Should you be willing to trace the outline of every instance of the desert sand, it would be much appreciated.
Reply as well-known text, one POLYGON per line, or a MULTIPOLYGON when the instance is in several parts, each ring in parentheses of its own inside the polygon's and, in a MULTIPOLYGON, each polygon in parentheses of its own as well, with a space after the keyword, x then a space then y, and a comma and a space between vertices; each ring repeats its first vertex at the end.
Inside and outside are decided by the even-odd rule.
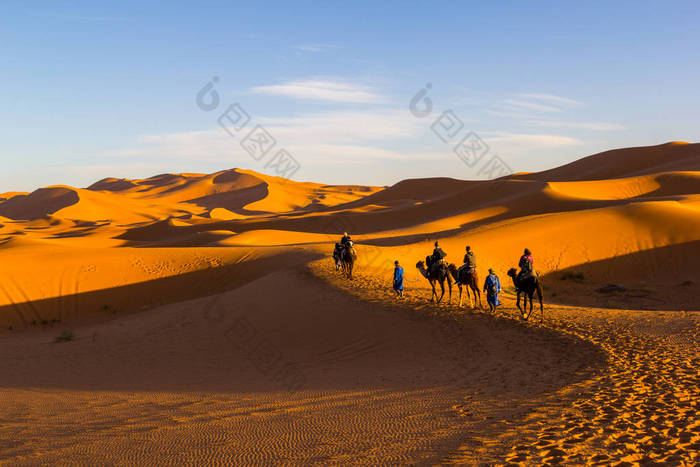
POLYGON ((514 174, 497 180, 413 179, 389 187, 339 186, 296 182, 236 168, 212 174, 164 174, 142 180, 109 178, 82 189, 58 184, 28 193, 0 193, 0 418, 0 465, 342 464, 636 464, 697 465, 700 461, 700 267, 700 144, 675 143, 603 152, 545 172, 514 174), (503 283, 502 304, 494 314, 469 306, 458 307, 455 287, 440 304, 431 303, 429 284, 414 266, 431 252, 435 239, 459 266, 466 244, 476 252, 480 279, 493 266, 503 283), (521 320, 507 269, 516 265, 524 246, 530 249, 544 286, 544 319, 521 320), (329 253, 344 231, 351 233, 359 255, 352 282, 334 269, 329 253), (406 298, 397 301, 390 287, 394 259, 400 261, 406 272, 406 298))

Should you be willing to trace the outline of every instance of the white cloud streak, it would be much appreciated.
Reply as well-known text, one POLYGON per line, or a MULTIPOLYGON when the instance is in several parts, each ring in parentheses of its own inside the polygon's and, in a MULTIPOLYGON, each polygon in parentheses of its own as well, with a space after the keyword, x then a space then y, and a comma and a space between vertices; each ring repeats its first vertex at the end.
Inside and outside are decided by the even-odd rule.
MULTIPOLYGON (((408 163, 420 161, 454 161, 456 157, 450 145, 444 144, 428 130, 429 123, 417 119, 404 109, 383 109, 371 112, 349 111, 322 112, 292 117, 269 117, 257 118, 253 123, 262 125, 277 141, 276 149, 283 147, 303 164, 337 165, 384 161, 401 161, 408 163), (421 147, 430 149, 414 151, 399 148, 421 147)), ((255 161, 241 148, 240 143, 250 129, 243 130, 239 137, 233 138, 221 128, 215 127, 209 130, 179 133, 146 135, 141 136, 134 147, 109 154, 127 159, 138 158, 143 160, 162 159, 180 159, 223 162, 230 166, 260 168, 263 163, 255 161)), ((491 132, 483 135, 488 144, 500 154, 520 154, 539 149, 556 148, 579 145, 581 141, 567 136, 544 134, 525 134, 505 132, 491 132)))
MULTIPOLYGON (((411 140, 425 130, 420 121, 404 110, 383 110, 374 112, 325 112, 294 117, 262 117, 254 120, 264 127, 277 142, 276 148, 284 147, 299 160, 338 163, 373 159, 412 160, 448 157, 449 151, 441 151, 437 154, 395 151, 389 148, 394 142, 411 140)), ((112 152, 106 155, 128 157, 188 158, 212 161, 230 160, 238 164, 249 166, 256 162, 240 147, 240 142, 254 125, 250 124, 236 139, 219 127, 208 130, 166 134, 144 135, 138 138, 136 147, 112 152)))
POLYGON ((559 108, 551 105, 544 104, 537 102, 533 102, 520 100, 510 99, 506 99, 503 101, 507 106, 514 107, 520 110, 521 109, 530 110, 538 112, 558 112, 561 110, 559 108))
POLYGON ((512 98, 505 99, 485 111, 490 114, 499 117, 520 120, 523 125, 547 128, 559 128, 596 131, 608 131, 625 129, 624 125, 604 122, 578 122, 552 118, 554 114, 559 114, 570 109, 585 106, 582 102, 569 98, 543 93, 520 93, 516 99, 512 98))
POLYGON ((559 105, 570 106, 574 107, 583 105, 583 103, 572 99, 554 95, 550 94, 538 93, 526 93, 518 95, 522 98, 533 100, 549 102, 553 104, 559 105))
POLYGON ((384 98, 367 87, 340 81, 307 80, 305 81, 294 81, 276 85, 257 86, 250 89, 252 93, 265 95, 280 96, 305 100, 326 101, 340 103, 351 103, 374 104, 383 102, 384 98))
POLYGON ((294 49, 305 52, 310 52, 315 53, 322 52, 328 50, 338 48, 334 45, 322 44, 301 44, 293 47, 294 49))
POLYGON ((546 134, 519 134, 505 133, 494 136, 485 138, 486 142, 494 147, 500 152, 522 152, 526 150, 541 148, 555 148, 582 145, 583 142, 575 138, 566 136, 546 134))
POLYGON ((627 128, 619 124, 603 122, 572 122, 549 120, 530 120, 525 122, 526 125, 554 128, 566 128, 600 131, 623 130, 627 128))

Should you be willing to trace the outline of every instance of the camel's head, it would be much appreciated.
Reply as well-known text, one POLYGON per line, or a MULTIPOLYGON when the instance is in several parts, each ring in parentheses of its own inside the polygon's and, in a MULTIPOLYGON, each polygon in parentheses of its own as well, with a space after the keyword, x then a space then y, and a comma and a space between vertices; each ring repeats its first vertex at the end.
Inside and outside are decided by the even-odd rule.
POLYGON ((517 274, 517 272, 516 268, 510 268, 507 273, 508 276, 515 278, 517 274))
POLYGON ((424 267, 424 262, 422 261, 418 261, 416 264, 416 268, 419 269, 423 269, 424 267))
POLYGON ((452 273, 456 272, 457 271, 457 267, 452 263, 450 263, 447 267, 448 270, 452 273))

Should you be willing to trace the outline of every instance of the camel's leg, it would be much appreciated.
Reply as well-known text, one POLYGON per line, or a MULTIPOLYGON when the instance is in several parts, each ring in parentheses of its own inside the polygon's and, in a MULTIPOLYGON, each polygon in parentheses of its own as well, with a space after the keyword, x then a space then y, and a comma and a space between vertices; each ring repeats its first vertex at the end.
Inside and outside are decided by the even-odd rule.
POLYGON ((465 282, 464 286, 465 292, 469 301, 469 308, 472 309, 473 309, 472 298, 471 299, 470 288, 468 282, 465 282))
POLYGON ((430 280, 430 284, 432 288, 431 300, 429 301, 434 302, 437 297, 437 295, 435 287, 435 282, 434 280, 430 280))
MULTIPOLYGON (((524 291, 523 296, 524 301, 523 306, 523 310, 524 318, 526 321, 530 318, 531 310, 528 314, 528 293, 524 291)), ((530 299, 530 306, 531 304, 531 297, 530 299)))
POLYGON ((459 302, 458 307, 462 308, 462 286, 459 282, 458 284, 459 294, 459 302))
POLYGON ((478 287, 478 284, 476 284, 474 290, 475 295, 478 300, 479 306, 480 309, 483 310, 483 305, 481 300, 480 291, 478 287))
POLYGON ((518 291, 516 294, 516 305, 521 314, 521 317, 524 318, 524 314, 522 309, 520 305, 520 297, 521 293, 518 291))
POLYGON ((441 290, 441 294, 437 301, 439 304, 444 296, 445 289, 444 285, 444 281, 439 281, 440 286, 441 290))
POLYGON ((478 303, 479 309, 483 311, 483 306, 481 301, 480 292, 477 284, 473 281, 470 285, 471 290, 472 288, 472 293, 474 296, 474 306, 475 308, 478 301, 478 303))
POLYGON ((540 285, 538 283, 537 291, 538 299, 540 304, 541 314, 541 320, 542 322, 544 317, 543 312, 542 289, 540 285))
POLYGON ((529 311, 526 318, 524 319, 528 320, 531 315, 533 308, 533 297, 534 293, 535 292, 531 291, 525 295, 526 300, 524 308, 527 310, 527 299, 529 296, 529 311))
POLYGON ((474 309, 476 305, 476 296, 474 286, 474 282, 473 277, 471 277, 467 280, 467 284, 466 286, 470 301, 470 309, 474 309))
POLYGON ((451 304, 452 283, 452 281, 448 272, 448 274, 446 278, 448 283, 448 289, 449 293, 448 298, 448 304, 451 304))

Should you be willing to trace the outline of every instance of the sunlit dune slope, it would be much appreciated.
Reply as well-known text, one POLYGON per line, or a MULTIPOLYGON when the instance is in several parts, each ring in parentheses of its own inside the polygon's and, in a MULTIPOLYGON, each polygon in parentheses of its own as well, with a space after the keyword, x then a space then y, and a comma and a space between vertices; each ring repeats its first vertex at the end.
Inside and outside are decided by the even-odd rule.
POLYGON ((275 213, 340 204, 374 192, 377 188, 351 186, 331 186, 314 183, 301 183, 239 169, 232 169, 208 175, 198 174, 167 174, 155 176, 145 180, 105 179, 92 185, 87 189, 95 191, 108 191, 137 199, 155 200, 159 203, 189 203, 208 211, 219 208, 246 214, 275 213))

